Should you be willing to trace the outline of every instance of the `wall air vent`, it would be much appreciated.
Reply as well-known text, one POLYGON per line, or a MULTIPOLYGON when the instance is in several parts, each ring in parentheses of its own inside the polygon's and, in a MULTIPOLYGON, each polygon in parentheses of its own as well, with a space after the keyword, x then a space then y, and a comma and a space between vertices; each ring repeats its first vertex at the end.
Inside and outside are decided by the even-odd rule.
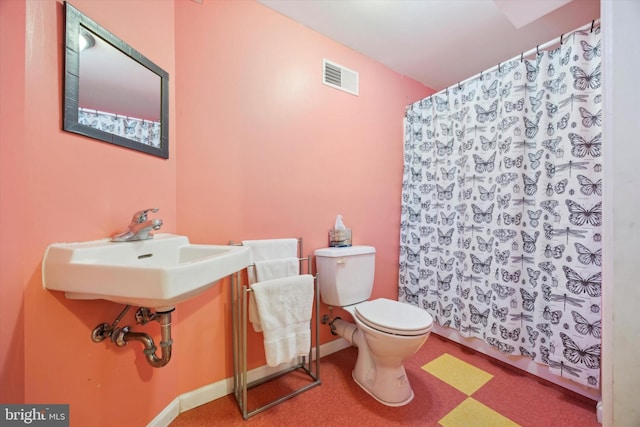
POLYGON ((328 86, 350 93, 357 96, 359 95, 359 86, 358 73, 354 71, 325 59, 323 59, 323 83, 328 86))

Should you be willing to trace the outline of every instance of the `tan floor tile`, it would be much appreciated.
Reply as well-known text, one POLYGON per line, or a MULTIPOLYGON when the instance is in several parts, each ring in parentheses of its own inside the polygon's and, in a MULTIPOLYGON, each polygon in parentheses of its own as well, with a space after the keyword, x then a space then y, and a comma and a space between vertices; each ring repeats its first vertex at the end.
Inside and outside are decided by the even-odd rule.
POLYGON ((438 422, 442 427, 476 427, 480 426, 487 427, 519 427, 519 425, 495 411, 472 398, 469 397, 438 422))
POLYGON ((466 394, 471 395, 494 376, 445 352, 444 354, 421 367, 426 371, 466 394))

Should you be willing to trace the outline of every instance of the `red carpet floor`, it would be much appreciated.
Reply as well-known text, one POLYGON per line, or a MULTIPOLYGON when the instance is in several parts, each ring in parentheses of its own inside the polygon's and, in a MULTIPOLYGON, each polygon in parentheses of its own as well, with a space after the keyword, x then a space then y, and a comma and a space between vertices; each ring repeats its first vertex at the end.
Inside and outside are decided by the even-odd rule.
MULTIPOLYGON (((596 419, 595 402, 552 385, 436 335, 432 334, 420 351, 405 362, 405 368, 415 394, 413 401, 404 406, 395 408, 384 406, 365 393, 352 379, 351 374, 357 355, 357 349, 351 347, 322 358, 320 368, 321 385, 254 416, 244 421, 233 395, 229 395, 183 413, 171 423, 171 427, 224 426, 430 426, 460 427, 511 426, 534 427, 581 427, 600 426, 596 419), (446 354, 441 360, 451 360, 461 365, 469 364, 484 371, 480 374, 488 378, 476 391, 463 392, 421 368, 446 354)), ((303 375, 296 372, 249 391, 249 409, 254 409, 265 395, 271 398, 303 381, 303 375)))

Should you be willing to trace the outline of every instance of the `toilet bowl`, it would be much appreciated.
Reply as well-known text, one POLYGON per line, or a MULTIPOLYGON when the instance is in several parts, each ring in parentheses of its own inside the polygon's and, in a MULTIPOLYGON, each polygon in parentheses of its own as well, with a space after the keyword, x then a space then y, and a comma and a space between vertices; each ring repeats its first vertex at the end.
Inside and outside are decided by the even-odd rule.
POLYGON ((351 314, 356 323, 351 323, 338 318, 330 320, 332 331, 358 348, 357 361, 352 373, 354 381, 364 390, 382 404, 389 406, 404 406, 413 399, 414 395, 403 365, 404 360, 416 353, 428 338, 432 328, 433 320, 429 313, 413 305, 383 298, 368 300, 372 293, 374 273, 375 248, 368 246, 354 246, 346 248, 323 248, 315 251, 321 298, 325 304, 343 308, 351 314))
POLYGON ((430 315, 416 307, 396 301, 381 298, 344 308, 352 314, 356 324, 337 319, 332 322, 336 333, 358 348, 357 361, 352 373, 353 378, 358 385, 379 402, 388 406, 402 406, 410 402, 415 397, 403 365, 404 360, 416 353, 426 341, 432 329, 432 320, 430 315))

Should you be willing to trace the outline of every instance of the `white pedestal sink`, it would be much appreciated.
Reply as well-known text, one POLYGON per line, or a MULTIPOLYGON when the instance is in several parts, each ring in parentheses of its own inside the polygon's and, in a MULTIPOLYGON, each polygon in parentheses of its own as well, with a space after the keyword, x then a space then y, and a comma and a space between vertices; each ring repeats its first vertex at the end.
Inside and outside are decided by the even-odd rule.
POLYGON ((44 255, 42 271, 43 287, 48 290, 63 291, 68 299, 102 299, 133 306, 154 308, 157 312, 169 311, 178 303, 186 300, 213 286, 217 281, 247 267, 250 263, 249 248, 242 246, 212 245, 191 244, 186 236, 167 234, 155 234, 153 239, 130 242, 113 242, 109 239, 74 243, 54 243, 49 246, 44 255))

